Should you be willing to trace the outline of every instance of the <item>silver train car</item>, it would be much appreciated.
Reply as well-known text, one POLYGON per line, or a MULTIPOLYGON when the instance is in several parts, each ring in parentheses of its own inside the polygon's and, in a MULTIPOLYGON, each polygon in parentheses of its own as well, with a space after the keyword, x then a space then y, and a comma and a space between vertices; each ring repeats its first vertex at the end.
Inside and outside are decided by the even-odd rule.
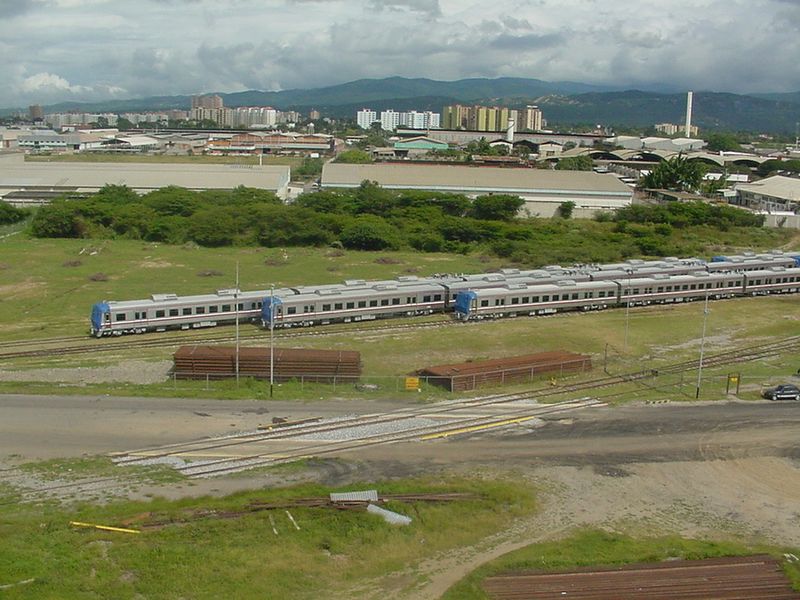
MULTIPOLYGON (((565 267, 554 265, 532 270, 506 269, 489 273, 424 277, 406 276, 384 281, 349 280, 338 284, 311 285, 276 289, 276 316, 272 317, 269 291, 220 290, 213 294, 186 296, 171 294, 154 295, 144 300, 98 302, 91 308, 90 333, 97 337, 173 329, 191 329, 231 323, 237 320, 260 322, 266 326, 307 326, 339 321, 356 321, 435 312, 457 312, 456 303, 461 294, 475 291, 508 289, 524 286, 558 285, 565 280, 578 284, 616 282, 623 286, 629 281, 652 278, 690 276, 696 273, 750 273, 778 268, 800 268, 800 255, 773 252, 760 254, 750 253, 732 256, 717 256, 709 263, 696 258, 668 258, 653 261, 633 260, 612 264, 584 264, 565 267), (409 293, 389 294, 387 306, 382 303, 393 288, 409 288, 409 293), (321 301, 337 296, 342 300, 321 301)), ((541 294, 536 306, 530 307, 533 315, 546 310, 563 308, 551 298, 557 294, 560 303, 567 302, 575 306, 573 295, 578 292, 569 292, 569 299, 563 299, 564 292, 541 294), (545 306, 541 298, 546 295, 549 299, 545 306)), ((589 293, 598 294, 603 290, 604 296, 594 295, 583 300, 599 300, 603 302, 588 302, 586 306, 601 308, 609 305, 607 289, 590 287, 589 293)), ((632 293, 632 302, 661 301, 656 297, 638 298, 642 294, 632 293)), ((772 289, 762 284, 751 293, 772 293, 772 289)), ((656 284, 654 288, 673 286, 656 284)))
POLYGON ((800 292, 800 267, 788 268, 776 267, 772 269, 741 272, 711 273, 700 271, 690 275, 657 275, 650 277, 635 277, 612 281, 586 282, 564 281, 539 285, 512 285, 488 289, 464 291, 458 294, 454 307, 456 318, 462 320, 509 317, 528 315, 542 315, 571 310, 594 310, 617 307, 684 302, 705 299, 719 299, 737 296, 800 292))

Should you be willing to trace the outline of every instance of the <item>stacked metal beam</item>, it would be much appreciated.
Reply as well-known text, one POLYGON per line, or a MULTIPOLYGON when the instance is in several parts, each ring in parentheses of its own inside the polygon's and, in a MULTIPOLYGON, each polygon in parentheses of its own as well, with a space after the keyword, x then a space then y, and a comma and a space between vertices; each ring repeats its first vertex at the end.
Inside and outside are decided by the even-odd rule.
MULTIPOLYGON (((308 349, 275 348, 273 361, 274 381, 286 381, 294 379, 314 382, 357 381, 361 374, 360 353, 355 351, 339 351, 308 349)), ((174 376, 179 379, 222 379, 236 376, 236 348, 229 346, 194 346, 181 346, 174 354, 174 376)), ((270 349, 261 347, 241 347, 238 353, 238 372, 241 377, 252 377, 262 379, 270 379, 270 349)))
POLYGON ((434 366, 418 370, 415 374, 426 378, 428 382, 444 387, 450 391, 467 391, 482 387, 530 381, 535 377, 548 374, 559 375, 567 373, 588 371, 592 368, 591 357, 587 355, 556 351, 499 359, 434 366))

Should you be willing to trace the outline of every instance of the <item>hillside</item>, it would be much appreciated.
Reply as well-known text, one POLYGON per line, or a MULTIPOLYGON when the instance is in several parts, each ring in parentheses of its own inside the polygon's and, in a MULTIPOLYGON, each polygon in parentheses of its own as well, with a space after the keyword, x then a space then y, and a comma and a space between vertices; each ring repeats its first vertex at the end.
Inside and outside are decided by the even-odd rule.
MULTIPOLYGON (((330 116, 352 118, 358 109, 366 105, 378 111, 389 108, 440 111, 444 105, 452 103, 491 103, 517 107, 532 103, 541 105, 551 126, 562 127, 578 124, 601 124, 613 126, 648 126, 660 122, 682 122, 685 111, 685 94, 635 90, 621 90, 572 82, 548 82, 536 79, 512 78, 481 78, 446 81, 417 78, 390 77, 383 79, 363 79, 329 87, 268 92, 252 90, 221 95, 226 106, 270 105, 283 110, 294 109, 303 112, 315 108, 330 116)), ((695 95, 695 123, 705 130, 713 129, 791 133, 800 119, 800 93, 747 95, 698 91, 695 95)), ((44 107, 49 112, 74 110, 91 111, 127 111, 188 109, 191 97, 183 95, 89 103, 64 103, 44 107)))

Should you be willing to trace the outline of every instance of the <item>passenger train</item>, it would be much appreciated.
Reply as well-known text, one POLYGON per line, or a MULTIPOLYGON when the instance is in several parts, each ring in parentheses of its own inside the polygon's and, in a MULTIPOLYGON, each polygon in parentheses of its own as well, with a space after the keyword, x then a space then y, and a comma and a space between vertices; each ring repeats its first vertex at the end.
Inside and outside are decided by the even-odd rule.
POLYGON ((550 266, 533 270, 505 269, 491 273, 426 277, 406 276, 384 281, 349 280, 341 284, 315 285, 245 292, 234 289, 220 290, 213 294, 186 296, 171 294, 154 295, 144 300, 98 302, 91 309, 91 334, 97 337, 173 329, 193 329, 240 321, 260 321, 266 327, 307 326, 449 312, 462 320, 519 315, 536 315, 568 310, 591 310, 628 305, 687 301, 705 297, 717 298, 756 294, 797 292, 800 287, 800 255, 777 252, 715 257, 708 262, 695 258, 670 258, 654 261, 633 260, 615 264, 581 264, 568 267, 550 266))

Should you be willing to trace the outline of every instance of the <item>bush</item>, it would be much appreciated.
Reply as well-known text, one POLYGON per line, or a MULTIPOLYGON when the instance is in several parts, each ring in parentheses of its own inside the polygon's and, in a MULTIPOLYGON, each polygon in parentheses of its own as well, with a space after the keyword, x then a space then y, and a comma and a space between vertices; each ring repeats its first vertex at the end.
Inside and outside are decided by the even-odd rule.
POLYGON ((0 200, 0 225, 11 224, 21 221, 27 217, 28 213, 26 210, 15 207, 4 201, 0 200))
POLYGON ((397 248, 399 244, 394 230, 383 218, 373 215, 365 215, 357 218, 343 229, 340 239, 345 248, 363 250, 379 250, 397 248))

